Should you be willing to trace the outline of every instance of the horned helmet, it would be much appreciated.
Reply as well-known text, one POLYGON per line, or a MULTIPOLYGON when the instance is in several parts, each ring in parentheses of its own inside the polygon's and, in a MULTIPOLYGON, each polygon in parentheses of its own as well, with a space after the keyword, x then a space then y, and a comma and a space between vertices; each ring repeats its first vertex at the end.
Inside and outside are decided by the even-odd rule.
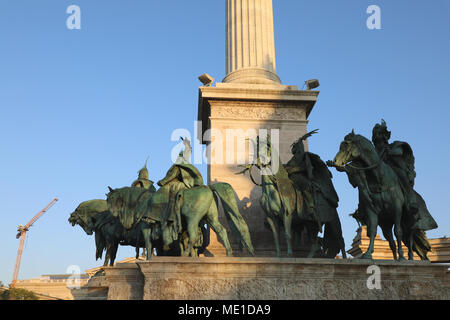
POLYGON ((147 180, 149 179, 149 175, 147 167, 147 164, 149 157, 147 157, 144 167, 138 172, 138 179, 147 179, 147 180))

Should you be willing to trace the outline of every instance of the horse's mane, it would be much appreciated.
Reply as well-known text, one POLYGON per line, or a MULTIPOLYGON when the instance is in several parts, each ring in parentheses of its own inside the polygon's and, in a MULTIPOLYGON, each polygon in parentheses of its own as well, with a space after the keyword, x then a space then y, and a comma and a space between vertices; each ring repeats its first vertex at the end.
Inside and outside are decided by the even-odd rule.
POLYGON ((81 215, 88 215, 96 213, 99 213, 107 211, 107 204, 106 200, 103 200, 99 199, 97 200, 90 200, 82 202, 77 208, 76 211, 81 215))
POLYGON ((145 196, 147 192, 149 196, 152 194, 149 190, 143 188, 133 187, 123 187, 125 188, 117 189, 113 190, 108 196, 108 205, 111 212, 113 216, 118 217, 122 224, 126 229, 130 229, 139 219, 143 214, 142 210, 138 210, 138 206, 142 205, 142 201, 149 198, 145 196))
POLYGON ((352 133, 348 134, 344 139, 344 141, 350 141, 357 144, 358 147, 362 155, 370 155, 375 158, 374 159, 374 160, 378 160, 379 158, 378 154, 372 142, 368 139, 361 135, 357 134, 352 133))

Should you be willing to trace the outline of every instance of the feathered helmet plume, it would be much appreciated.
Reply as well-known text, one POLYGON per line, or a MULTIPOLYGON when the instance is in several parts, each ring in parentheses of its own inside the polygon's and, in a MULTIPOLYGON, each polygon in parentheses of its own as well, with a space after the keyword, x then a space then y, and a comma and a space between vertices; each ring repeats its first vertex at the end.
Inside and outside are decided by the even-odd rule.
POLYGON ((291 145, 291 150, 292 154, 295 154, 298 150, 298 148, 302 148, 301 149, 304 153, 304 147, 303 142, 314 134, 318 133, 319 129, 316 129, 312 131, 308 133, 307 133, 301 137, 295 142, 291 145))

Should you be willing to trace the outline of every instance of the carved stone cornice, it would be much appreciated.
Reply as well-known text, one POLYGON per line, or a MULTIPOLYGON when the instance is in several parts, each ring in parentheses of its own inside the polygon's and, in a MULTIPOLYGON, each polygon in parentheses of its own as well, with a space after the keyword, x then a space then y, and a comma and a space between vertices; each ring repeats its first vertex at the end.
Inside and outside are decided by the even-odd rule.
POLYGON ((298 90, 296 86, 270 85, 261 85, 217 83, 215 87, 199 87, 198 121, 201 121, 201 131, 197 133, 201 143, 207 143, 203 139, 206 130, 210 129, 210 121, 232 120, 238 122, 245 120, 257 122, 266 121, 279 121, 289 123, 305 124, 309 115, 315 104, 319 95, 319 91, 306 90, 298 90))
POLYGON ((306 105, 300 105, 284 104, 269 102, 244 102, 242 101, 230 103, 229 101, 211 101, 211 113, 210 118, 211 120, 220 119, 260 121, 305 121, 306 117, 306 105))

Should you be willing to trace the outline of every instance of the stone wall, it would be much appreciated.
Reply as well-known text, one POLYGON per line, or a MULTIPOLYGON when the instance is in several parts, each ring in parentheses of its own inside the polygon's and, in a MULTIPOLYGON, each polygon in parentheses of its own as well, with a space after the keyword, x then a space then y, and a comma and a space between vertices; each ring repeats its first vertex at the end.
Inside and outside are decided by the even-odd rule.
POLYGON ((299 300, 304 299, 325 300, 384 299, 388 300, 407 299, 450 299, 450 290, 448 265, 434 264, 427 262, 400 262, 381 260, 339 259, 257 258, 202 258, 156 257, 149 261, 125 264, 105 268, 105 284, 109 287, 107 299, 116 300, 138 299, 151 300, 284 300, 299 300), (368 268, 375 265, 379 268, 381 289, 369 289, 367 284, 372 271, 368 268))

